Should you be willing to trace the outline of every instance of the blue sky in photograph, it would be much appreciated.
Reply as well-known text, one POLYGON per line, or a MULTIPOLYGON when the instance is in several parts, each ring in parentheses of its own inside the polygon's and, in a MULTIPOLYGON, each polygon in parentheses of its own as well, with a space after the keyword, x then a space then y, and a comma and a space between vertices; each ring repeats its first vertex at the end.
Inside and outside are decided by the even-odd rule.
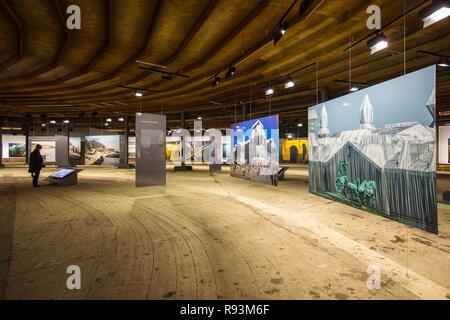
POLYGON ((86 141, 96 141, 103 144, 104 145, 109 149, 113 148, 114 150, 119 151, 120 147, 120 136, 118 135, 106 135, 102 136, 87 136, 85 137, 86 141))
POLYGON ((316 110, 320 121, 320 112, 325 103, 329 121, 329 127, 331 134, 351 130, 359 129, 360 121, 360 108, 365 94, 368 94, 373 107, 374 121, 375 128, 382 128, 387 124, 416 121, 421 123, 426 126, 430 125, 433 119, 431 115, 427 110, 426 105, 435 87, 436 71, 435 65, 406 75, 359 91, 321 104, 313 107, 316 110))
POLYGON ((75 145, 73 146, 81 147, 81 138, 79 137, 69 137, 69 140, 70 144, 75 145))

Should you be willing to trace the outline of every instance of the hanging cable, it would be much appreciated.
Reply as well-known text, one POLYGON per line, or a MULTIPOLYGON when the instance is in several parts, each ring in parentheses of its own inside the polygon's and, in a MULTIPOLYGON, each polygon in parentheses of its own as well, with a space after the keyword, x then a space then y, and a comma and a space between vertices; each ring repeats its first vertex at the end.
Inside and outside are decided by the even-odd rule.
POLYGON ((319 78, 318 71, 319 73, 318 68, 318 59, 316 62, 316 105, 320 104, 319 103, 319 78))
POLYGON ((352 88, 352 48, 353 36, 350 37, 350 42, 349 59, 349 92, 351 92, 352 88))
POLYGON ((403 1, 404 7, 403 24, 404 37, 403 41, 404 51, 404 75, 406 75, 406 0, 403 1))

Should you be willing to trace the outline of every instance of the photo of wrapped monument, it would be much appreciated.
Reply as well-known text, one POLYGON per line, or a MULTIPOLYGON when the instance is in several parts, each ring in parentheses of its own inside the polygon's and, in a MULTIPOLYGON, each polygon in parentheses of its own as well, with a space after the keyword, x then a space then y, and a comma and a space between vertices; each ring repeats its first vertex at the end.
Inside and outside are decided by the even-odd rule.
POLYGON ((394 219, 408 225, 434 233, 438 233, 436 194, 436 139, 435 116, 435 66, 427 68, 319 105, 309 109, 309 152, 310 192, 377 214, 394 219))
POLYGON ((231 175, 235 177, 239 177, 250 180, 262 182, 269 181, 266 177, 271 177, 277 174, 279 170, 279 120, 278 115, 255 119, 240 123, 234 124, 230 127, 234 132, 231 143, 231 146, 234 162, 231 166, 231 175))

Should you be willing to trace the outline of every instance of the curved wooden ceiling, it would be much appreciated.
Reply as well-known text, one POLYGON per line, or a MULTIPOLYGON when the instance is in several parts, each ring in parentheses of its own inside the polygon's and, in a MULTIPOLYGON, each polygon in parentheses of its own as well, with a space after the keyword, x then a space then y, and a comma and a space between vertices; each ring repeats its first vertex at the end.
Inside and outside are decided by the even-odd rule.
MULTIPOLYGON (((178 114, 182 111, 194 114, 233 120, 243 104, 248 104, 247 111, 254 114, 282 111, 291 117, 306 118, 306 108, 317 101, 316 84, 332 98, 348 91, 348 85, 334 80, 349 80, 349 57, 351 53, 352 81, 361 83, 373 84, 402 74, 404 70, 404 45, 406 49, 406 68, 408 72, 436 63, 436 57, 417 53, 421 49, 450 56, 450 18, 423 30, 418 11, 432 1, 406 0, 406 9, 417 8, 382 31, 391 39, 389 49, 371 56, 365 40, 346 51, 347 46, 371 34, 366 27, 366 7, 371 4, 378 4, 382 8, 383 24, 398 17, 404 12, 403 1, 380 0, 368 1, 348 0, 344 1, 314 0, 308 15, 299 16, 300 0, 286 18, 291 27, 278 44, 268 43, 271 33, 291 4, 292 0, 222 0, 160 0, 0 0, 0 115, 47 114, 75 115, 97 111, 100 115, 109 116, 113 113, 130 115, 137 111, 178 114), (80 5, 82 12, 82 29, 70 31, 65 28, 66 8, 72 4, 80 5), (190 78, 176 77, 165 79, 160 73, 148 72, 138 67, 151 67, 136 60, 166 66, 165 71, 185 74, 190 78), (291 73, 297 86, 288 90, 283 89, 281 80, 291 73), (227 67, 238 61, 236 76, 224 80, 227 67), (120 86, 147 89, 142 98, 134 98, 134 91, 120 86), (268 100, 263 92, 270 85, 275 87, 275 94, 268 100), (224 79, 219 86, 213 87, 211 77, 217 74, 224 79)), ((450 110, 450 76, 448 72, 440 72, 438 98, 440 110, 450 110)))

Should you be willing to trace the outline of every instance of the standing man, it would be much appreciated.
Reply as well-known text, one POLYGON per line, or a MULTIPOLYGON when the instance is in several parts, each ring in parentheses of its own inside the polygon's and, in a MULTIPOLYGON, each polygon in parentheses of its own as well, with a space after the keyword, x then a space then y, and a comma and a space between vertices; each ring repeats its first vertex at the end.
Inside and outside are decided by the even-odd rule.
POLYGON ((41 145, 37 144, 35 150, 32 151, 30 155, 29 164, 29 168, 28 172, 32 174, 31 175, 33 179, 33 187, 39 187, 38 182, 41 169, 45 166, 43 158, 40 153, 41 148, 43 147, 41 145))

